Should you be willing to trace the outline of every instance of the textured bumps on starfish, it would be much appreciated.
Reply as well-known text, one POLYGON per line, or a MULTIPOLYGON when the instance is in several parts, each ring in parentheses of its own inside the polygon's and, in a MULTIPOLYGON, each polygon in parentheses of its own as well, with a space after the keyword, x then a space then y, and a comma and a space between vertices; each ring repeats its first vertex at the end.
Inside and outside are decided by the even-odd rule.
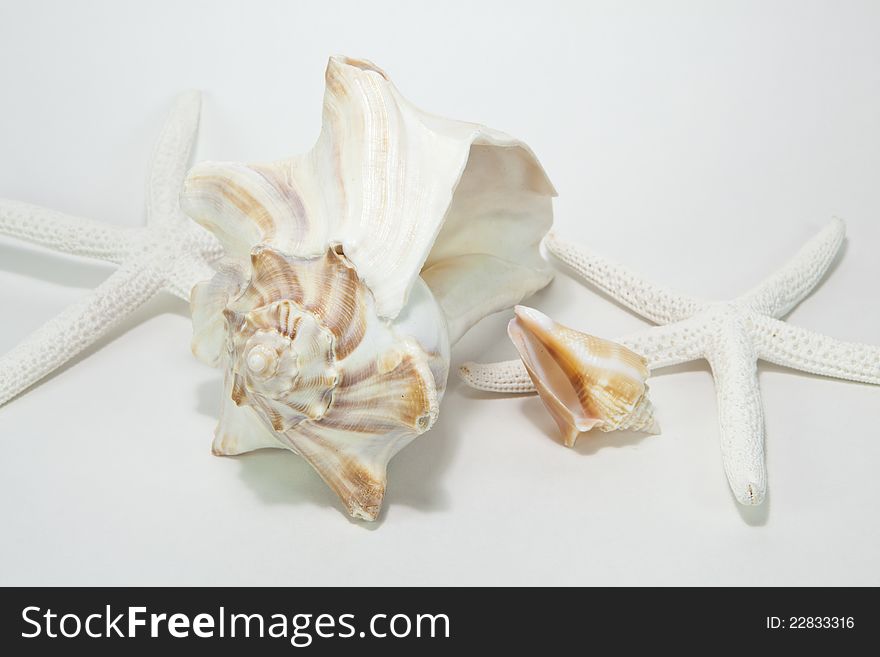
POLYGON ((86 349, 119 322, 158 293, 165 291, 188 301, 190 291, 195 283, 213 274, 212 264, 222 256, 221 246, 215 238, 181 212, 178 200, 199 124, 200 96, 196 91, 179 95, 164 125, 154 151, 147 186, 147 225, 139 228, 123 228, 16 201, 0 199, 0 234, 35 244, 54 251, 107 261, 119 265, 118 270, 85 297, 53 318, 0 358, 0 405, 4 404, 86 349))

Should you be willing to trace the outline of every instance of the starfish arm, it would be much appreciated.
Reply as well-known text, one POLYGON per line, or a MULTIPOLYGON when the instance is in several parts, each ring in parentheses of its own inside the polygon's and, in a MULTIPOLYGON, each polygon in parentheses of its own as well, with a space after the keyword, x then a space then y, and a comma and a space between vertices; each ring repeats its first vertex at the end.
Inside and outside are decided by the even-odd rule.
POLYGON ((658 324, 665 324, 690 317, 706 307, 706 302, 679 293, 663 286, 657 285, 626 268, 583 247, 564 242, 551 233, 545 239, 545 244, 550 253, 577 272, 581 277, 636 313, 658 324))
POLYGON ((488 363, 467 362, 459 367, 459 376, 469 387, 479 390, 503 394, 512 394, 535 393, 536 389, 522 361, 517 359, 507 361, 488 363))
POLYGON ((193 258, 179 263, 175 269, 171 272, 164 286, 165 290, 189 303, 191 290, 197 283, 209 280, 213 277, 216 271, 213 267, 203 260, 193 258))
POLYGON ((0 406, 5 403, 68 361, 93 343, 115 324, 149 299, 160 289, 161 281, 149 270, 123 266, 82 300, 74 304, 49 321, 6 354, 0 358, 0 406))
POLYGON ((752 317, 754 339, 761 359, 777 364, 806 372, 842 379, 880 385, 880 347, 852 342, 846 342, 763 316, 756 315, 752 317))
POLYGON ((706 339, 702 319, 699 316, 668 324, 649 328, 614 340, 646 358, 649 370, 653 370, 699 359, 703 357, 706 339))
POLYGON ((832 263, 842 244, 845 236, 845 223, 836 217, 808 242, 781 268, 764 281, 741 297, 737 301, 745 304, 755 312, 778 318, 787 314, 818 284, 832 263))
POLYGON ((763 451, 764 435, 763 411, 757 377, 756 352, 743 318, 735 317, 720 326, 707 350, 706 356, 710 364, 715 382, 721 434, 720 438, 723 463, 730 486, 737 500, 743 505, 757 505, 763 501, 766 489, 766 476, 763 451))
POLYGON ((143 234, 143 229, 112 226, 22 202, 0 199, 0 234, 32 243, 55 251, 119 263, 125 258, 143 234))
MULTIPOLYGON (((700 321, 695 318, 662 326, 652 327, 640 332, 612 340, 644 356, 648 362, 648 367, 652 370, 698 359, 703 357, 704 339, 700 321)), ((534 393, 536 390, 522 361, 518 359, 486 364, 465 362, 459 369, 459 376, 468 386, 480 390, 505 394, 534 393)))
POLYGON ((189 220, 182 216, 178 199, 188 167, 190 157, 198 129, 201 100, 199 92, 191 91, 179 95, 167 118, 154 149, 147 186, 147 224, 167 223, 171 219, 177 217, 189 223, 189 220))

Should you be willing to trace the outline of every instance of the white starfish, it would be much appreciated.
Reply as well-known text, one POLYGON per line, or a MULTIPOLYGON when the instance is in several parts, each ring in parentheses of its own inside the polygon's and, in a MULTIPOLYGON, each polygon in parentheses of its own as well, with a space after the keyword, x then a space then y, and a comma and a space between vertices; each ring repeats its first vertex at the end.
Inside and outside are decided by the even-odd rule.
MULTIPOLYGON (((732 301, 710 302, 690 297, 652 283, 625 268, 583 248, 565 243, 551 234, 546 241, 547 249, 589 282, 641 316, 661 325, 615 340, 646 356, 652 369, 703 358, 709 361, 715 382, 719 411, 722 455, 727 478, 737 500, 746 505, 760 504, 765 497, 766 479, 763 450, 764 436, 763 412, 758 383, 756 361, 760 359, 810 373, 880 385, 880 347, 842 341, 778 321, 807 296, 828 269, 844 239, 845 225, 837 218, 816 235, 787 264, 756 287, 732 301)), ((465 363, 459 372, 466 383, 478 389, 499 392, 530 392, 535 390, 521 360, 490 364, 465 363)))
POLYGON ((67 308, 0 358, 0 405, 4 404, 96 341, 115 324, 162 290, 187 300, 192 286, 197 282, 211 277, 214 271, 210 264, 222 255, 222 249, 214 237, 182 213, 178 201, 199 121, 200 99, 198 92, 188 92, 179 96, 164 125, 153 154, 146 191, 146 227, 128 228, 104 224, 24 203, 0 199, 0 234, 18 238, 56 251, 119 263, 119 269, 83 299, 67 308))

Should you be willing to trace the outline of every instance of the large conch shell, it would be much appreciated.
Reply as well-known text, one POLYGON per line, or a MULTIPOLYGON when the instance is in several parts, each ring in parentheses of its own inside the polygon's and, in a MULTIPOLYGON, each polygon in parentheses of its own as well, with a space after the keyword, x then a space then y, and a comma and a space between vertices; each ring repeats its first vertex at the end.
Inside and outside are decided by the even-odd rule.
POLYGON ((228 455, 266 447, 287 448, 304 457, 343 501, 352 517, 375 520, 385 494, 387 462, 404 446, 434 424, 448 374, 450 345, 483 316, 510 307, 552 280, 537 247, 551 225, 553 189, 538 161, 525 144, 492 129, 424 114, 402 98, 385 73, 369 62, 333 57, 327 67, 322 132, 311 153, 267 164, 203 163, 190 170, 180 201, 185 212, 220 238, 227 256, 215 277, 193 289, 194 353, 203 361, 226 370, 223 406, 213 445, 214 453, 228 455))
POLYGON ((649 372, 645 359, 622 345, 573 330, 532 308, 517 305, 514 318, 508 324, 508 332, 543 403, 558 425, 566 446, 573 447, 579 434, 595 428, 601 431, 624 430, 658 432, 646 383, 649 372))

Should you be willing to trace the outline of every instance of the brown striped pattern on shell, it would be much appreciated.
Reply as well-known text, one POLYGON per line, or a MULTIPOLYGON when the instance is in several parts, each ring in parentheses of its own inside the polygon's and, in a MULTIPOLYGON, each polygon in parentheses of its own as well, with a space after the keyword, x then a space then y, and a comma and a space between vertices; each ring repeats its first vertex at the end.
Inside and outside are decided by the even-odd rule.
POLYGON ((438 399, 431 371, 418 347, 411 344, 412 351, 406 349, 390 357, 391 369, 383 371, 381 365, 373 364, 344 375, 333 393, 333 401, 327 413, 319 420, 302 421, 294 430, 285 432, 282 438, 292 449, 307 459, 342 500, 351 515, 368 520, 375 519, 379 512, 386 485, 386 465, 389 459, 418 435, 430 428, 437 416, 438 399))
POLYGON ((604 431, 623 429, 646 430, 654 426, 653 411, 647 398, 646 380, 649 372, 645 359, 622 345, 574 330, 558 323, 534 309, 518 306, 507 330, 543 402, 559 426, 566 445, 572 446, 579 433, 595 428, 604 431))
POLYGON ((321 424, 338 429, 362 433, 385 433, 403 428, 418 432, 425 431, 433 421, 432 412, 432 397, 435 397, 433 376, 423 363, 425 357, 417 351, 413 353, 392 347, 392 367, 383 370, 379 360, 373 361, 352 372, 343 369, 340 381, 334 392, 333 404, 321 424))
POLYGON ((251 260, 253 273, 250 283, 243 293, 229 305, 229 310, 241 314, 277 301, 288 300, 297 307, 314 315, 335 338, 335 357, 340 360, 345 358, 360 344, 366 329, 366 295, 370 294, 343 255, 331 248, 321 257, 307 259, 290 257, 271 247, 261 246, 252 251, 251 260))
POLYGON ((184 193, 181 198, 182 206, 190 216, 217 235, 229 255, 246 256, 239 251, 247 245, 266 243, 282 246, 287 250, 297 251, 304 246, 303 239, 314 233, 313 221, 306 210, 306 203, 291 174, 295 164, 290 161, 265 164, 207 163, 199 165, 187 179, 184 193))
POLYGON ((316 258, 293 258, 264 243, 251 251, 251 279, 245 284, 237 283, 224 309, 231 371, 231 399, 237 406, 249 406, 285 445, 304 456, 339 495, 354 516, 374 519, 384 493, 386 460, 435 422, 440 400, 435 376, 446 378, 444 359, 426 352, 411 338, 388 343, 377 353, 356 352, 369 331, 368 316, 372 309, 370 293, 339 248, 331 248, 316 258))
POLYGON ((539 336, 549 355, 559 364, 568 377, 587 416, 602 420, 605 426, 618 426, 624 416, 630 413, 634 404, 644 392, 648 371, 645 359, 619 344, 557 325, 558 333, 539 336), (630 366, 631 371, 620 371, 599 362, 626 364, 630 366), (632 376, 632 371, 639 373, 639 378, 632 376), (583 354, 589 354, 592 358, 584 358, 583 354))
POLYGON ((347 432, 323 427, 314 423, 302 423, 295 433, 288 433, 283 436, 289 447, 308 461, 326 483, 340 498, 350 515, 358 519, 375 520, 379 514, 386 489, 386 464, 396 451, 409 443, 416 436, 401 430, 381 436, 365 436, 356 449, 352 449, 350 436, 347 432), (390 446, 396 447, 392 453, 387 450, 390 446))

